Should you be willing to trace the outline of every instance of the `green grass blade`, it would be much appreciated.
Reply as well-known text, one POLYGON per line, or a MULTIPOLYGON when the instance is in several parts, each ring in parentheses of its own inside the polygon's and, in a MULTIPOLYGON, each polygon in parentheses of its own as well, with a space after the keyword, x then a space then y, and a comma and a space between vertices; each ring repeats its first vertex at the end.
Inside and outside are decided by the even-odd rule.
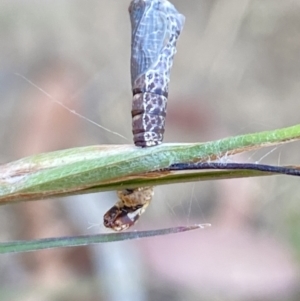
POLYGON ((84 246, 87 245, 94 244, 111 242, 134 239, 157 236, 179 233, 199 229, 203 229, 211 225, 209 224, 201 224, 197 225, 190 226, 184 227, 175 227, 155 230, 143 231, 139 231, 116 233, 103 234, 91 235, 87 235, 68 237, 49 238, 29 241, 14 241, 12 242, 0 243, 0 254, 9 253, 13 253, 34 251, 53 248, 64 247, 84 246))
MULTIPOLYGON (((300 125, 276 130, 238 136, 205 143, 191 143, 163 144, 155 147, 139 148, 129 145, 112 145, 83 147, 36 155, 0 166, 0 204, 18 201, 35 200, 45 198, 71 195, 97 191, 113 190, 122 188, 129 184, 133 187, 149 185, 159 185, 169 183, 176 183, 189 180, 189 176, 185 174, 178 176, 171 173, 158 172, 160 170, 166 168, 172 164, 189 162, 213 160, 227 154, 234 154, 273 145, 294 141, 300 138, 300 125)), ((256 172, 226 172, 222 173, 198 173, 198 179, 202 176, 202 180, 215 177, 228 177, 244 175, 249 176, 260 174, 256 172)))

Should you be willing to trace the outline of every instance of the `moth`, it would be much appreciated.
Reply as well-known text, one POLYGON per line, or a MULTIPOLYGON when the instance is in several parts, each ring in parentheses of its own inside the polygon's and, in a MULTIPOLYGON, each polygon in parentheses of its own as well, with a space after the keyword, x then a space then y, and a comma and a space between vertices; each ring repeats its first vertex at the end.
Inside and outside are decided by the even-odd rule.
MULTIPOLYGON (((133 96, 132 103, 132 125, 133 139, 136 146, 143 147, 150 147, 162 143, 164 133, 167 103, 169 89, 170 73, 176 51, 176 42, 183 28, 185 19, 168 0, 134 0, 130 3, 129 10, 132 31, 131 46, 131 83, 133 96)), ((134 189, 126 189, 118 192, 119 201, 104 215, 104 225, 114 230, 119 231, 126 229, 134 225, 151 201, 153 194, 153 187, 141 187, 134 189)))
POLYGON ((162 143, 164 131, 170 78, 170 73, 176 51, 176 43, 184 24, 185 17, 178 13, 174 6, 168 1, 164 0, 135 0, 131 2, 129 9, 132 29, 131 56, 131 81, 133 97, 132 102, 132 127, 134 142, 136 146, 147 147, 156 145, 162 143))

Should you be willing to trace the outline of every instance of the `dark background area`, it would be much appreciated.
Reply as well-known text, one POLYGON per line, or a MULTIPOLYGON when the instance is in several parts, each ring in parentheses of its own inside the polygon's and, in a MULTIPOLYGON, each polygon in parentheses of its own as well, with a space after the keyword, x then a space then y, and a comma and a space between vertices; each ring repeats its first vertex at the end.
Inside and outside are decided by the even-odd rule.
MULTIPOLYGON (((299 300, 300 226, 299 178, 278 176, 264 178, 229 180, 164 186, 156 188, 153 202, 135 229, 139 230, 199 223, 213 223, 210 229, 165 237, 79 248, 48 250, 25 254, 0 256, 0 300, 105 300, 110 301, 131 300, 196 300, 299 300)), ((131 123, 131 99, 129 65, 130 53, 130 24, 127 10, 130 1, 69 1, 65 0, 39 1, 1 0, 0 6, 0 162, 4 163, 37 153, 93 144, 132 144, 131 123), (104 130, 65 110, 57 102, 111 130, 125 136, 127 140, 104 130), (29 83, 22 76, 34 83, 38 88, 29 83)), ((174 5, 186 18, 186 24, 178 42, 174 65, 171 74, 165 142, 195 142, 212 140, 240 134, 274 129, 299 123, 300 65, 300 3, 296 1, 266 0, 229 0, 225 1, 173 0, 174 5)), ((104 232, 102 216, 116 200, 115 192, 2 206, 0 210, 0 241, 104 232)), ((300 164, 298 142, 226 159, 230 161, 257 162, 276 164, 300 164)))

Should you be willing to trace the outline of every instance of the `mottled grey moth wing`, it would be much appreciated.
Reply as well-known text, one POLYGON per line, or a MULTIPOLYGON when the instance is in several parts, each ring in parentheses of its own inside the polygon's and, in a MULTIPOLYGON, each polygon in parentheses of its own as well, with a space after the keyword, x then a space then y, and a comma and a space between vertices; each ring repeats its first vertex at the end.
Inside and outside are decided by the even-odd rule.
POLYGON ((168 92, 168 86, 170 79, 170 72, 173 62, 173 58, 176 52, 176 43, 184 24, 184 18, 168 0, 133 0, 130 5, 129 10, 132 28, 131 59, 131 80, 133 95, 132 111, 134 143, 138 146, 146 147, 156 145, 162 142, 164 130, 166 111, 168 92))

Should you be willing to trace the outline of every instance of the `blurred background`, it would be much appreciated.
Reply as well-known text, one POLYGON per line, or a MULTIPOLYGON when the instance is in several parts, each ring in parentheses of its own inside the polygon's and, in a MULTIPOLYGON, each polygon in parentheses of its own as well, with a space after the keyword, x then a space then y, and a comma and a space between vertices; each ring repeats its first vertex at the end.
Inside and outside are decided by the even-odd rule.
MULTIPOLYGON (((0 300, 50 301, 99 300, 115 301, 126 300, 164 301, 173 300, 204 301, 237 300, 275 300, 300 301, 300 229, 299 178, 278 176, 262 178, 227 180, 156 187, 154 201, 135 229, 140 230, 199 223, 212 223, 212 228, 178 235, 88 247, 48 250, 25 254, 1 255, 0 260, 0 300)), ((4 163, 37 153, 93 144, 132 144, 131 123, 131 99, 129 65, 130 51, 130 25, 128 13, 129 0, 116 1, 102 0, 76 1, 58 0, 46 1, 22 0, 1 0, 0 6, 0 162, 4 163), (125 139, 104 130, 61 107, 58 102, 103 126, 126 137, 125 139)), ((177 53, 171 75, 165 142, 195 142, 212 140, 235 135, 290 126, 299 123, 300 65, 300 2, 275 0, 209 0, 173 0, 174 5, 186 18, 186 24, 178 42, 177 53)), ((104 232, 102 216, 116 200, 115 192, 1 206, 0 211, 0 240, 6 241, 104 232)), ((298 142, 226 159, 231 161, 254 162, 277 164, 300 164, 299 149, 298 142)))

